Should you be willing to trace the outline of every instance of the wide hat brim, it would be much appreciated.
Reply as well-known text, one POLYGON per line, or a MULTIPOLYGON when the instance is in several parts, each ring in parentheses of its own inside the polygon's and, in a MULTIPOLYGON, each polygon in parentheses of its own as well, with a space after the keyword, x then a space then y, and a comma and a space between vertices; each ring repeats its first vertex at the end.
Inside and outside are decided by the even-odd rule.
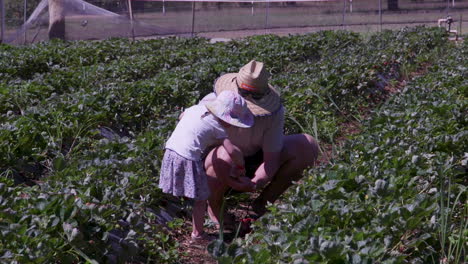
POLYGON ((244 128, 248 128, 252 127, 254 123, 254 119, 253 115, 249 111, 245 112, 243 116, 235 118, 228 115, 223 115, 221 109, 225 106, 221 105, 218 101, 214 101, 205 105, 205 106, 213 115, 229 124, 230 124, 234 126, 244 128))
MULTIPOLYGON (((272 85, 268 84, 270 90, 260 99, 256 100, 251 97, 244 97, 247 103, 247 106, 254 116, 266 116, 270 115, 278 110, 281 106, 280 94, 272 85)), ((226 90, 238 92, 238 86, 236 80, 238 73, 229 73, 223 75, 216 80, 214 87, 216 95, 221 93, 221 92, 226 90)))

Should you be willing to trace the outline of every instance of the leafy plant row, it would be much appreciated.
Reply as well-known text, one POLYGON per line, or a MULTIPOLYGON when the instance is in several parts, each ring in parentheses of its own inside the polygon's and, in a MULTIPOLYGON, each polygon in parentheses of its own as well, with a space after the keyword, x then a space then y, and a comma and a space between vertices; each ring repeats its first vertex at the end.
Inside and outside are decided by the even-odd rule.
POLYGON ((221 263, 464 263, 467 254, 466 241, 468 234, 466 177, 468 157, 465 149, 468 144, 467 119, 467 91, 468 47, 466 42, 446 49, 446 53, 432 66, 426 75, 416 78, 399 93, 386 102, 373 113, 371 119, 364 124, 363 133, 354 137, 341 152, 338 160, 330 167, 309 171, 309 177, 290 191, 285 199, 278 205, 269 207, 271 212, 260 219, 255 225, 254 233, 244 241, 239 240, 229 246, 219 242, 213 243, 211 249, 221 263))
POLYGON ((271 70, 273 84, 281 89, 288 114, 286 128, 288 133, 303 131, 316 134, 320 140, 329 142, 339 135, 338 123, 350 118, 359 118, 360 109, 376 103, 385 97, 385 85, 427 62, 446 49, 445 33, 437 29, 415 28, 394 32, 388 31, 365 38, 355 33, 326 31, 304 36, 260 36, 227 43, 209 44, 207 40, 199 38, 188 39, 174 38, 134 42, 118 39, 96 42, 55 42, 26 46, 0 45, 0 180, 0 255, 2 261, 35 262, 53 261, 57 262, 96 261, 173 262, 177 260, 176 242, 170 236, 170 228, 177 227, 164 224, 164 206, 168 201, 157 188, 160 161, 165 141, 175 125, 182 108, 190 106, 211 91, 214 80, 223 73, 234 72, 251 59, 264 61, 271 70), (317 130, 309 126, 315 119, 317 130))

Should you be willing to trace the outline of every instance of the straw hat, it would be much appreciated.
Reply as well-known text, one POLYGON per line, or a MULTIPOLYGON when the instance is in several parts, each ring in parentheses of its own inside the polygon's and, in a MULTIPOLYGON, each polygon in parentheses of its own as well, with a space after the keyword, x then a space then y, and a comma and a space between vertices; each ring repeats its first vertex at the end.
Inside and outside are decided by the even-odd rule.
POLYGON ((220 119, 234 126, 245 128, 253 126, 254 122, 254 117, 250 110, 247 107, 246 101, 238 94, 232 91, 223 91, 217 96, 215 100, 210 102, 205 105, 208 110, 214 115, 220 119))
POLYGON ((216 94, 219 94, 223 91, 229 90, 230 91, 234 91, 241 95, 247 102, 247 106, 255 116, 263 116, 270 115, 280 108, 281 104, 279 92, 272 86, 268 82, 269 73, 265 69, 263 63, 252 60, 249 63, 242 67, 238 73, 230 73, 223 75, 216 80, 214 87, 216 94))

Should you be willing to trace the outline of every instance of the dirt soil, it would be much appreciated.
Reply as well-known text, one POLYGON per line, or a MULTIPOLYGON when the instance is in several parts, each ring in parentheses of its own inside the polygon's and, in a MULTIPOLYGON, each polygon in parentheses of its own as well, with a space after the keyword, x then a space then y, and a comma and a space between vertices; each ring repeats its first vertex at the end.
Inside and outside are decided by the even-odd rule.
MULTIPOLYGON (((181 263, 190 264, 198 264, 203 263, 214 264, 218 262, 207 252, 208 241, 194 242, 191 239, 191 219, 187 217, 184 221, 183 227, 179 230, 177 230, 176 237, 179 243, 179 253, 181 257, 181 263)), ((229 244, 235 237, 238 227, 240 230, 238 237, 243 237, 247 226, 241 224, 239 220, 249 218, 249 203, 255 199, 258 195, 258 193, 246 193, 242 194, 236 193, 235 194, 227 195, 226 202, 227 214, 231 217, 236 220, 233 230, 229 229, 224 231, 224 241, 229 244)), ((211 237, 215 238, 219 237, 219 230, 212 222, 208 224, 205 221, 205 230, 211 237)))

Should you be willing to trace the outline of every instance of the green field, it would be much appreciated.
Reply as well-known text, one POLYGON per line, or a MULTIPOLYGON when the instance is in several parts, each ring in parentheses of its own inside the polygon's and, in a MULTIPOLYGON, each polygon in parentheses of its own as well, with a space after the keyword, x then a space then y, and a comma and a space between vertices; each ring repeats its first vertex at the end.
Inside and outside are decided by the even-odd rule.
POLYGON ((127 39, 67 42, 55 41, 25 46, 0 45, 0 262, 11 263, 180 263, 188 253, 178 250, 178 235, 188 228, 173 209, 182 206, 182 202, 162 194, 157 186, 164 143, 175 126, 182 109, 194 104, 212 90, 213 81, 223 73, 233 72, 252 59, 264 62, 272 73, 271 83, 280 89, 286 110, 285 134, 305 132, 317 137, 324 151, 330 145, 329 163, 306 171, 303 181, 289 190, 278 203, 269 207, 270 212, 255 223, 254 232, 229 244, 216 240, 208 249, 220 263, 463 263, 466 252, 467 223, 466 182, 467 160, 467 43, 447 41, 446 31, 436 28, 418 27, 363 35, 347 31, 323 31, 311 34, 284 37, 265 35, 212 44, 203 38, 170 38, 132 42, 127 39), (343 125, 358 122, 361 133, 351 136, 345 132, 343 125))

